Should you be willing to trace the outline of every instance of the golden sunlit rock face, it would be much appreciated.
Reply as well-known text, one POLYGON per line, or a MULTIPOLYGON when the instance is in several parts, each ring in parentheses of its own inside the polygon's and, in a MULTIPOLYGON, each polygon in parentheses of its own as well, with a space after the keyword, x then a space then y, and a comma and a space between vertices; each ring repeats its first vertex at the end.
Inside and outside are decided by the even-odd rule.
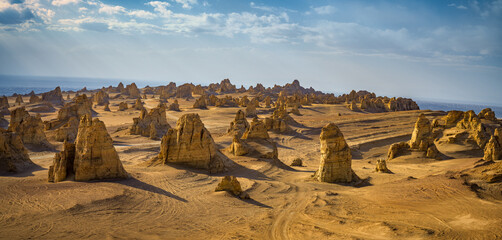
POLYGON ((333 123, 330 123, 323 127, 320 136, 320 144, 321 160, 318 171, 316 173, 316 179, 322 182, 337 183, 348 183, 354 180, 354 173, 351 167, 352 165, 352 158, 351 151, 345 140, 343 135, 337 126, 333 123))
POLYGON ((176 126, 176 128, 170 128, 162 138, 160 152, 158 156, 152 161, 159 163, 174 163, 186 165, 191 167, 205 169, 212 173, 215 173, 224 171, 224 158, 217 148, 211 135, 202 122, 198 114, 185 114, 178 119, 176 126))
POLYGON ((74 144, 65 142, 63 151, 56 154, 53 165, 49 168, 48 181, 57 182, 64 180, 68 173, 74 174, 74 181, 84 181, 106 179, 128 178, 128 174, 125 170, 113 145, 113 141, 109 134, 103 122, 96 118, 92 120, 88 115, 84 115, 80 121, 77 137, 74 144))

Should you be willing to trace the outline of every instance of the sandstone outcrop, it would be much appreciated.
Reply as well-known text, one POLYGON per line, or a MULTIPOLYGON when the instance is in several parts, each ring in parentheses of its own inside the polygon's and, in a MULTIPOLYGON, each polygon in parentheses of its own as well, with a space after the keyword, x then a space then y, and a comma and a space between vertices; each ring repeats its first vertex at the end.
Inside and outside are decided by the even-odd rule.
POLYGON ((175 99, 174 102, 169 105, 168 110, 173 111, 180 111, 179 104, 177 99, 175 99))
POLYGON ((134 99, 141 98, 140 92, 135 83, 131 83, 131 84, 126 86, 121 92, 121 94, 129 96, 129 97, 134 99))
POLYGON ((7 129, 9 124, 9 122, 4 118, 3 114, 0 114, 0 128, 2 128, 7 129))
POLYGON ((502 136, 498 135, 492 135, 488 143, 486 145, 484 151, 484 155, 483 159, 487 161, 500 160, 502 160, 502 136))
POLYGON ((64 107, 59 110, 57 119, 61 121, 68 120, 72 117, 76 117, 78 119, 85 115, 91 115, 93 114, 92 107, 92 101, 84 94, 75 97, 72 102, 65 104, 64 107))
POLYGON ((248 147, 245 143, 241 141, 238 135, 234 135, 232 142, 228 148, 227 147, 228 152, 232 153, 233 155, 238 156, 246 155, 250 151, 249 146, 248 147))
POLYGON ((290 130, 289 123, 296 123, 296 122, 289 114, 286 110, 284 106, 279 106, 279 108, 275 110, 270 118, 265 118, 265 123, 267 130, 270 130, 282 133, 286 132, 290 130))
POLYGON ((303 160, 300 158, 296 158, 291 162, 290 166, 303 166, 303 160))
POLYGON ((466 129, 469 133, 471 137, 477 144, 483 150, 490 137, 485 128, 481 121, 478 117, 474 112, 475 111, 469 110, 471 111, 464 112, 462 120, 461 120, 457 123, 456 127, 460 129, 466 129))
POLYGON ((207 109, 207 105, 206 100, 204 96, 199 97, 201 98, 196 99, 195 103, 193 104, 193 108, 206 109, 207 109))
POLYGON ((390 146, 388 152, 387 156, 387 160, 390 160, 395 158, 410 150, 409 143, 407 142, 398 142, 400 143, 395 143, 390 146))
POLYGON ((255 117, 250 124, 249 128, 244 133, 242 137, 242 139, 251 139, 255 138, 262 139, 268 139, 270 138, 267 131, 267 128, 264 122, 256 117, 255 117))
POLYGON ((26 111, 24 107, 19 108, 15 109, 11 112, 11 119, 8 130, 17 133, 25 145, 30 145, 47 148, 50 148, 50 145, 48 141, 44 132, 44 125, 39 115, 35 116, 30 116, 30 114, 26 111))
POLYGON ((206 169, 211 173, 222 172, 225 168, 224 163, 225 157, 217 148, 209 132, 204 126, 198 114, 185 114, 178 119, 176 128, 171 128, 162 138, 160 152, 158 156, 151 161, 151 164, 161 164, 172 163, 183 164, 192 167, 206 169))
POLYGON ((72 173, 75 177, 75 181, 86 181, 104 179, 127 178, 128 174, 124 169, 117 153, 113 145, 113 141, 109 134, 103 122, 96 118, 92 120, 91 117, 86 115, 81 118, 78 131, 77 138, 75 144, 65 143, 63 152, 56 154, 54 159, 54 163, 49 170, 48 180, 54 182, 62 181, 67 177, 67 173, 72 173))
POLYGON ((111 111, 109 105, 109 103, 106 103, 104 109, 102 110, 107 111, 111 111))
POLYGON ((151 109, 148 113, 146 109, 142 109, 139 118, 133 118, 133 124, 130 129, 130 134, 143 136, 148 137, 152 139, 157 139, 162 137, 166 133, 171 126, 167 123, 165 105, 161 104, 158 107, 151 109))
POLYGON ((253 104, 248 104, 245 110, 246 114, 246 117, 257 117, 257 115, 256 106, 253 104))
POLYGON ((1 98, 0 96, 0 114, 6 115, 10 114, 9 108, 10 106, 8 102, 8 98, 6 96, 2 96, 1 98))
POLYGON ((24 103, 24 101, 21 95, 17 95, 15 102, 17 105, 22 105, 20 104, 24 103))
POLYGON ((20 172, 25 168, 35 165, 30 159, 27 151, 24 146, 20 137, 15 133, 8 131, 4 129, 0 128, 0 172, 20 172))
POLYGON ((109 104, 109 96, 107 92, 102 89, 101 88, 93 97, 93 99, 96 104, 100 106, 109 104))
POLYGON ((415 126, 414 130, 412 134, 412 137, 409 143, 410 149, 420 150, 425 152, 426 157, 435 159, 440 155, 434 143, 434 141, 431 123, 424 114, 420 114, 415 126))
POLYGON ((330 123, 323 127, 320 136, 320 142, 321 160, 319 168, 314 177, 319 181, 333 183, 348 183, 358 179, 357 175, 354 172, 351 167, 352 158, 351 151, 342 134, 338 127, 334 123, 330 123))
POLYGON ((243 111, 242 110, 238 110, 235 117, 234 122, 233 120, 230 124, 229 130, 228 128, 227 133, 231 134, 232 135, 236 135, 237 133, 238 137, 241 137, 249 128, 249 124, 247 120, 243 111))
POLYGON ((248 199, 250 198, 248 194, 242 191, 242 187, 241 187, 240 183, 235 176, 225 176, 215 189, 215 191, 227 191, 231 193, 235 196, 237 196, 242 199, 248 199))
POLYGON ((388 173, 392 172, 387 168, 386 160, 384 159, 378 159, 376 165, 375 171, 378 172, 388 173))
POLYGON ((60 88, 59 86, 54 89, 54 90, 44 93, 42 93, 42 101, 50 102, 51 104, 56 105, 63 105, 64 103, 64 101, 62 93, 60 88))
POLYGON ((119 102, 119 107, 118 111, 124 111, 128 109, 128 104, 125 102, 121 102, 120 104, 119 102))
POLYGON ((61 142, 67 141, 70 142, 74 142, 77 136, 78 131, 79 123, 80 122, 77 117, 73 116, 62 126, 60 127, 56 130, 56 135, 55 140, 61 142))
POLYGON ((133 106, 134 109, 139 110, 140 110, 140 111, 144 109, 143 103, 140 98, 138 98, 133 106))
POLYGON ((181 85, 176 89, 175 96, 178 98, 182 98, 187 99, 192 98, 192 90, 193 84, 185 84, 181 85))
POLYGON ((478 118, 481 119, 485 119, 491 121, 497 121, 497 119, 494 112, 493 112, 491 108, 485 108, 478 114, 478 118))

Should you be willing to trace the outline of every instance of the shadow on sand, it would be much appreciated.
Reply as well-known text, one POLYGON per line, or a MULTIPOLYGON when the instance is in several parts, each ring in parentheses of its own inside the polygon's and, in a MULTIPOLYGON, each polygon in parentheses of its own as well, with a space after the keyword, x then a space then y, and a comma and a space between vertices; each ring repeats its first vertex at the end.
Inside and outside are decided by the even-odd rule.
POLYGON ((173 194, 165 190, 160 188, 141 181, 135 178, 131 177, 131 178, 115 182, 117 183, 134 188, 142 190, 149 192, 158 194, 166 196, 183 202, 188 202, 187 200, 183 198, 173 194))

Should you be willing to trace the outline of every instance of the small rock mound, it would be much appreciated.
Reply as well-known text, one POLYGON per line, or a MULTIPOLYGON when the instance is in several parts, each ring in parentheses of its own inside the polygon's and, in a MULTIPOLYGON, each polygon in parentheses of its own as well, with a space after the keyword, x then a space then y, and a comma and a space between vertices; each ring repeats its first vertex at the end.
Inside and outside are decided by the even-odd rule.
POLYGON ((138 98, 133 106, 133 108, 137 110, 141 110, 145 109, 143 105, 143 103, 140 98, 138 98))
POLYGON ((242 189, 240 183, 235 176, 225 176, 215 189, 215 191, 227 191, 238 197, 242 199, 248 199, 250 198, 248 194, 242 191, 242 189))
POLYGON ((358 179, 357 175, 354 172, 351 167, 352 158, 351 151, 342 134, 338 127, 334 123, 330 123, 323 127, 320 136, 321 162, 318 170, 314 176, 319 181, 333 183, 348 183, 358 179))
POLYGON ((201 98, 196 99, 195 103, 193 104, 193 108, 203 109, 207 109, 207 105, 206 100, 204 96, 199 97, 201 98))
POLYGON ((236 156, 240 156, 245 155, 248 153, 249 153, 249 146, 248 146, 243 142, 242 142, 238 136, 239 135, 234 135, 232 142, 232 144, 227 148, 228 152, 229 152, 236 156))
POLYGON ((175 99, 173 103, 169 105, 168 110, 173 111, 180 111, 179 104, 177 99, 175 99))
POLYGON ((64 180, 70 173, 75 175, 75 181, 86 181, 104 179, 127 178, 128 174, 123 167, 118 155, 113 145, 113 141, 107 131, 105 124, 97 118, 92 120, 90 116, 85 115, 81 118, 78 131, 77 138, 74 144, 65 142, 63 151, 55 155, 54 164, 50 167, 48 175, 48 180, 52 182, 56 182, 64 180))
POLYGON ((434 140, 431 123, 424 114, 420 114, 415 126, 409 145, 411 150, 412 149, 423 151, 426 153, 426 157, 435 159, 440 155, 434 143, 434 140))
POLYGON ((409 143, 407 142, 398 142, 400 143, 395 143, 390 146, 388 152, 387 156, 387 160, 390 160, 395 158, 401 155, 405 152, 410 150, 409 143))
POLYGON ((270 138, 268 134, 266 126, 264 122, 256 117, 255 117, 250 124, 250 125, 247 131, 243 134, 242 139, 251 139, 255 138, 262 139, 268 139, 270 138))
POLYGON ((197 168, 206 169, 211 173, 221 172, 225 170, 224 161, 225 157, 217 148, 211 135, 202 122, 198 114, 185 114, 178 119, 176 128, 172 128, 162 137, 160 153, 156 158, 152 159, 150 165, 172 163, 178 163, 197 168))
POLYGON ((128 109, 128 104, 125 102, 121 102, 120 104, 119 102, 119 107, 118 111, 124 111, 128 109))
POLYGON ((19 172, 28 167, 35 165, 30 159, 27 151, 24 146, 20 137, 15 133, 0 128, 0 172, 19 172))
POLYGON ((133 118, 133 124, 130 129, 130 134, 143 136, 148 137, 152 139, 157 139, 163 136, 168 130, 171 126, 167 123, 165 106, 162 104, 157 107, 152 109, 147 113, 147 109, 142 109, 139 118, 133 118))
POLYGON ((109 107, 109 103, 105 104, 105 106, 103 110, 105 111, 109 111, 107 112, 111 111, 109 107))
POLYGON ((24 103, 24 101, 21 95, 17 95, 15 102, 17 105, 20 105, 24 103))
POLYGON ((290 166, 303 166, 303 160, 300 158, 296 158, 291 162, 290 166))
POLYGON ((376 172, 390 173, 391 172, 387 167, 386 160, 384 159, 378 159, 376 165, 376 169, 375 167, 376 172))
POLYGON ((228 128, 227 133, 234 135, 237 134, 239 138, 240 137, 249 129, 249 124, 247 120, 243 111, 242 110, 238 110, 235 117, 234 122, 233 120, 230 124, 229 130, 228 128))

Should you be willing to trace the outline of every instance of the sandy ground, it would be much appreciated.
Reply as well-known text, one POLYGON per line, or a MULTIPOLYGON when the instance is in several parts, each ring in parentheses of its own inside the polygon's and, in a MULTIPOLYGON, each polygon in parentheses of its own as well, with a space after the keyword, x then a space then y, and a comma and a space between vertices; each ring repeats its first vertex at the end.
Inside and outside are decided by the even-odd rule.
MULTIPOLYGON (((461 146, 441 146, 440 150, 455 158, 439 161, 425 159, 416 154, 400 157, 387 164, 392 174, 374 172, 375 163, 378 158, 386 158, 388 148, 392 143, 409 140, 417 117, 422 112, 431 119, 444 113, 428 111, 417 111, 373 114, 349 111, 342 105, 312 105, 300 109, 302 116, 292 116, 300 124, 294 127, 295 133, 284 135, 271 133, 271 137, 278 143, 280 160, 288 165, 295 157, 303 158, 305 167, 281 168, 271 162, 248 157, 235 157, 221 150, 236 163, 224 174, 210 175, 203 171, 171 166, 149 168, 139 165, 158 154, 160 143, 144 137, 129 135, 127 129, 132 123, 132 118, 139 116, 139 111, 132 110, 117 112, 119 100, 112 100, 111 112, 105 112, 101 106, 95 108, 97 115, 106 125, 125 168, 133 177, 120 181, 86 182, 65 181, 57 184, 47 182, 47 169, 52 163, 54 151, 30 151, 31 160, 40 166, 16 175, 0 176, 0 239, 286 239, 502 239, 502 205, 500 200, 480 198, 458 179, 447 177, 447 172, 468 168, 483 155, 480 151, 461 151, 461 146), (337 123, 353 151, 353 169, 360 177, 369 179, 369 185, 360 187, 316 182, 310 179, 319 165, 319 135, 322 126, 330 122, 337 123), (223 175, 235 175, 252 199, 240 200, 225 192, 213 192, 223 175)), ((184 113, 197 112, 221 149, 229 145, 232 137, 225 134, 238 108, 210 108, 206 110, 191 109, 192 102, 180 101, 182 112, 167 111, 168 122, 174 127, 178 118, 184 113)), ((147 109, 156 106, 158 99, 145 99, 147 109)), ((43 120, 54 119, 57 113, 42 113, 43 120)), ((259 108, 259 116, 264 117, 270 114, 266 108, 259 108)), ((62 144, 51 141, 58 150, 62 144)), ((54 133, 48 132, 48 137, 52 138, 54 133)))

